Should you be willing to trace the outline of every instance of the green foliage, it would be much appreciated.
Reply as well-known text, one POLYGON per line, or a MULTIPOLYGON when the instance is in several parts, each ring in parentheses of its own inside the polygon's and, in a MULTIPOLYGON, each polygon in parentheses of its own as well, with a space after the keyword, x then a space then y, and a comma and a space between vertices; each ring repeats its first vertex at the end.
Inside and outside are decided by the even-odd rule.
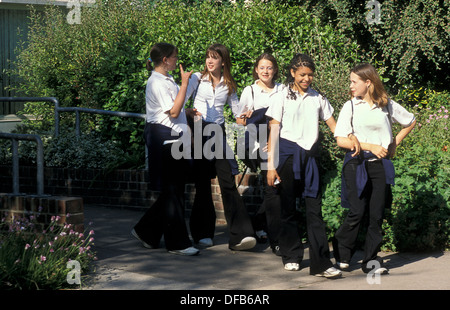
POLYGON ((395 244, 395 250, 441 250, 447 248, 450 243, 449 227, 450 207, 450 189, 449 170, 450 158, 449 153, 434 146, 427 146, 417 143, 402 157, 394 160, 396 171, 396 184, 393 188, 393 207, 390 222, 392 228, 389 242, 395 244))
POLYGON ((323 219, 327 226, 327 237, 331 240, 335 233, 342 223, 344 219, 345 214, 345 210, 341 206, 341 180, 342 160, 337 165, 336 169, 331 170, 327 171, 323 174, 322 183, 323 188, 322 205, 323 203, 322 213, 323 219))
MULTIPOLYGON (((72 129, 65 131, 57 137, 54 137, 52 132, 43 132, 30 130, 26 130, 26 133, 35 134, 39 134, 43 143, 44 151, 44 165, 48 167, 89 168, 112 169, 124 161, 129 160, 126 153, 119 148, 113 141, 105 141, 102 136, 95 132, 87 133, 77 136, 72 129)), ((18 152, 20 165, 36 165, 36 143, 29 141, 19 141, 19 145, 18 152)), ((12 162, 12 153, 10 140, 0 140, 0 159, 2 163, 7 164, 12 162)))
POLYGON ((49 225, 44 232, 38 229, 40 224, 35 220, 40 214, 22 218, 14 218, 8 217, 2 218, 0 225, 0 289, 19 289, 23 290, 44 289, 58 289, 71 287, 67 280, 69 273, 72 269, 66 265, 71 260, 76 260, 80 265, 80 274, 88 271, 91 263, 95 258, 95 253, 92 249, 94 231, 89 231, 84 234, 73 231, 71 224, 60 224, 60 217, 53 216, 49 225))
POLYGON ((425 85, 443 90, 448 88, 449 78, 447 73, 449 69, 450 47, 450 1, 420 0, 390 0, 378 1, 381 5, 380 14, 381 24, 370 24, 365 20, 372 9, 365 6, 370 2, 366 0, 324 0, 318 1, 304 0, 302 1, 291 1, 305 6, 320 18, 323 23, 327 24, 332 23, 336 29, 341 29, 349 37, 356 41, 361 47, 361 61, 379 62, 381 67, 385 68, 393 88, 397 88, 401 85, 425 85))
POLYGON ((48 144, 46 145, 44 155, 46 165, 50 167, 86 168, 110 168, 111 163, 119 162, 124 153, 121 149, 118 149, 116 145, 110 141, 104 141, 98 134, 94 133, 86 134, 79 136, 72 132, 68 133, 62 134, 55 138, 50 139, 48 144))
POLYGON ((450 158, 448 147, 450 140, 450 135, 448 131, 448 111, 450 94, 446 92, 438 92, 420 89, 401 92, 396 100, 403 101, 409 105, 414 105, 410 109, 415 115, 417 123, 414 129, 398 148, 396 156, 393 160, 396 173, 396 185, 392 187, 394 200, 391 213, 387 215, 387 219, 384 224, 385 237, 384 244, 385 249, 398 250, 432 250, 448 248, 450 243, 449 234, 450 196, 450 172, 449 168, 450 158))
MULTIPOLYGON (((152 44, 163 41, 175 44, 179 50, 179 62, 188 70, 201 71, 204 66, 204 52, 210 44, 220 42, 230 49, 232 56, 232 73, 237 83, 239 96, 244 87, 252 83, 253 61, 263 52, 274 53, 282 70, 296 52, 304 52, 314 57, 318 68, 314 86, 328 97, 337 112, 346 98, 346 83, 335 83, 336 79, 346 81, 349 68, 356 58, 356 45, 329 26, 323 26, 304 9, 272 2, 264 3, 226 5, 211 1, 194 1, 191 6, 182 1, 142 1, 137 5, 135 1, 102 1, 92 8, 84 7, 81 13, 81 24, 70 25, 66 21, 66 13, 52 6, 42 14, 36 13, 32 15, 28 47, 20 52, 14 73, 22 79, 21 90, 31 96, 56 96, 63 106, 79 106, 109 110, 145 113, 144 91, 148 73, 144 67, 152 44)), ((134 120, 105 117, 97 117, 95 124, 88 125, 86 130, 99 130, 106 139, 114 141, 129 154, 143 154, 142 132, 144 126, 134 120)), ((36 115, 42 122, 41 128, 48 129, 53 123, 52 106, 39 104, 27 104, 26 113, 36 115)), ((65 112, 61 124, 73 124, 73 117, 65 112)), ((231 112, 227 108, 228 122, 232 121, 231 112)), ((172 73, 179 79, 178 69, 172 73)))
POLYGON ((450 93, 446 92, 439 92, 423 89, 416 90, 403 90, 395 99, 405 105, 415 116, 417 122, 415 127, 408 138, 401 144, 397 151, 397 155, 402 156, 409 151, 415 144, 419 144, 425 147, 432 146, 446 151, 450 143, 450 136, 448 132, 449 120, 450 98, 450 93))

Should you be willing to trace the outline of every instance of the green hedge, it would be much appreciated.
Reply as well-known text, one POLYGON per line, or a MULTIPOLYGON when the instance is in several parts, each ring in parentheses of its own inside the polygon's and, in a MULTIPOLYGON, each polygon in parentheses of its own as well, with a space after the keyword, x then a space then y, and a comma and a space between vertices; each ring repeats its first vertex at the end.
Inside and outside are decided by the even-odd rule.
POLYGON ((422 0, 381 0, 377 1, 359 0, 319 0, 291 0, 288 2, 302 5, 318 17, 325 24, 331 24, 337 29, 342 31, 361 46, 361 56, 365 58, 372 58, 371 62, 376 63, 382 68, 384 77, 389 80, 391 88, 397 89, 404 85, 418 85, 430 87, 439 90, 448 89, 450 64, 450 5, 450 1, 422 0), (366 20, 367 16, 372 17, 373 6, 368 4, 378 2, 380 6, 380 23, 369 24, 366 20))

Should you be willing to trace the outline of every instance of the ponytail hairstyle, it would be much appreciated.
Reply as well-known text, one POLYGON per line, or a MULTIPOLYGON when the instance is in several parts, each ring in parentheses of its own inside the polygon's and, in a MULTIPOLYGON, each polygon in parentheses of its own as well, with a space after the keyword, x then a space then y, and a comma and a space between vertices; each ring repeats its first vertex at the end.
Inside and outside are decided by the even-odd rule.
POLYGON ((174 53, 178 53, 178 51, 177 47, 171 44, 167 43, 155 43, 157 44, 153 45, 150 51, 150 56, 147 60, 146 65, 147 70, 150 71, 154 70, 154 68, 160 66, 165 56, 167 58, 173 55, 174 53))
MULTIPOLYGON (((237 85, 233 78, 231 74, 231 60, 229 51, 225 45, 219 44, 214 44, 209 46, 205 54, 205 58, 209 56, 216 57, 217 55, 221 57, 223 62, 223 69, 222 73, 223 75, 224 81, 228 88, 228 95, 230 95, 237 90, 237 85)), ((206 64, 205 63, 205 67, 202 73, 202 76, 209 74, 206 64)))
POLYGON ((268 53, 263 53, 257 58, 254 64, 253 72, 252 73, 254 80, 256 80, 258 79, 258 75, 256 71, 257 66, 258 67, 260 60, 264 59, 272 62, 274 72, 273 81, 276 81, 279 77, 279 69, 278 64, 274 56, 268 53))
POLYGON ((373 102, 377 103, 381 107, 385 107, 388 103, 389 97, 377 72, 375 68, 370 64, 366 63, 362 63, 355 66, 351 71, 351 73, 357 74, 359 78, 364 81, 370 80, 371 82, 368 88, 368 93, 373 102))
POLYGON ((295 73, 300 67, 306 67, 310 68, 312 72, 315 72, 315 65, 313 59, 309 56, 305 54, 297 53, 291 60, 286 73, 286 79, 285 84, 288 88, 288 93, 287 97, 292 100, 296 100, 297 96, 293 89, 293 88, 295 81, 294 77, 292 77, 291 72, 292 69, 295 73))

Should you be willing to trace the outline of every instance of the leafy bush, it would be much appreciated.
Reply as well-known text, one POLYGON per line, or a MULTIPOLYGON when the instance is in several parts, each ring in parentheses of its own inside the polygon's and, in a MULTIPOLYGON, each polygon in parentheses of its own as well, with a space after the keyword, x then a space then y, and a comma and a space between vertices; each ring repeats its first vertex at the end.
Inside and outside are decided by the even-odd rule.
POLYGON ((0 289, 21 289, 25 290, 36 289, 56 289, 72 287, 67 275, 73 270, 67 266, 69 261, 77 261, 80 265, 80 273, 86 272, 95 258, 95 254, 92 249, 94 231, 79 233, 72 230, 71 224, 59 224, 60 218, 54 215, 46 231, 38 231, 36 219, 39 214, 23 218, 2 218, 0 225, 0 289))
MULTIPOLYGON (((144 67, 152 44, 162 41, 173 43, 179 48, 179 60, 186 69, 198 71, 204 68, 204 51, 212 43, 219 42, 229 47, 232 55, 232 73, 238 84, 238 96, 244 87, 252 83, 253 62, 263 51, 275 54, 282 70, 296 52, 304 52, 314 57, 318 68, 315 86, 328 97, 338 112, 346 97, 346 83, 336 83, 336 80, 347 81, 349 69, 356 59, 356 45, 330 26, 322 25, 304 9, 272 1, 265 3, 226 5, 213 1, 194 1, 189 6, 183 1, 98 1, 95 8, 82 8, 80 24, 69 25, 66 21, 66 13, 50 6, 43 14, 32 14, 27 47, 20 52, 15 73, 23 82, 20 86, 22 91, 31 96, 56 96, 63 106, 81 106, 109 110, 145 113, 144 91, 148 73, 144 67)), ((98 122, 86 130, 99 130, 105 138, 116 142, 119 147, 131 153, 143 154, 142 125, 134 120, 100 117, 98 122)), ((44 115, 43 129, 53 124, 52 107, 35 104, 27 104, 26 113, 44 115)), ((180 73, 176 70, 172 73, 178 79, 180 73)), ((65 115, 62 124, 70 117, 65 115)), ((231 114, 228 108, 227 115, 231 114)))
POLYGON ((391 88, 398 88, 402 85, 423 85, 441 90, 446 89, 449 82, 449 77, 447 73, 449 69, 450 23, 450 3, 446 1, 424 0, 392 0, 376 1, 381 4, 380 17, 382 24, 370 24, 365 20, 372 9, 365 6, 374 1, 360 0, 345 0, 341 1, 329 0, 316 1, 308 0, 292 0, 291 3, 297 3, 306 7, 321 19, 323 24, 332 24, 337 29, 341 30, 361 46, 361 60, 380 63, 378 67, 384 67, 386 71, 386 77, 390 78, 391 88))
MULTIPOLYGON (((44 151, 44 165, 48 167, 89 168, 98 168, 111 169, 128 160, 126 153, 121 150, 113 141, 105 141, 98 133, 94 132, 86 133, 78 136, 71 130, 64 131, 57 137, 53 137, 53 132, 41 132, 28 129, 27 131, 23 126, 20 131, 25 131, 26 133, 39 134, 43 143, 44 151)), ((18 155, 20 165, 36 165, 36 143, 29 141, 19 141, 18 155)), ((7 164, 12 163, 12 155, 11 144, 9 140, 0 140, 0 159, 2 163, 7 164)))
POLYGON ((448 248, 450 244, 449 227, 450 205, 450 168, 449 170, 450 156, 448 149, 450 138, 448 131, 448 113, 450 94, 446 92, 423 90, 402 91, 397 99, 407 105, 415 104, 410 109, 415 115, 417 122, 415 128, 399 147, 393 160, 396 172, 396 185, 392 187, 393 191, 393 206, 384 224, 385 232, 385 247, 394 250, 432 250, 448 248))
POLYGON ((392 226, 391 233, 386 241, 395 245, 394 250, 411 250, 415 251, 426 250, 442 250, 449 247, 450 243, 449 226, 450 222, 450 189, 449 172, 450 158, 448 152, 434 146, 425 146, 421 144, 414 144, 411 149, 400 158, 395 159, 394 163, 396 170, 396 184, 393 188, 393 206, 388 223, 392 226))

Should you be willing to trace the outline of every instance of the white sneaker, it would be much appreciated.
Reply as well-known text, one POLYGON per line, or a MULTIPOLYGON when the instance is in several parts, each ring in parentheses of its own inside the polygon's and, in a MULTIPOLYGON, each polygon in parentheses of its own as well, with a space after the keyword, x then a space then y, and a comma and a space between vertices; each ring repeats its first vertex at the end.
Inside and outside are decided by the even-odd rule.
POLYGON ((339 269, 344 270, 348 269, 349 268, 349 264, 348 263, 340 262, 336 262, 336 266, 337 265, 339 269))
POLYGON ((297 263, 287 263, 284 265, 284 269, 290 271, 298 271, 299 269, 299 264, 297 263))
POLYGON ((388 269, 384 267, 381 267, 377 269, 374 272, 374 274, 384 275, 389 273, 389 270, 388 269))
POLYGON ((255 238, 253 237, 246 237, 242 239, 240 243, 234 246, 233 246, 229 248, 236 251, 247 250, 248 250, 252 248, 256 245, 257 242, 255 238))
POLYGON ((189 256, 193 256, 199 254, 200 251, 197 249, 193 247, 188 247, 188 248, 180 250, 169 250, 168 252, 173 254, 189 256))
POLYGON ((149 249, 153 249, 154 247, 142 240, 138 235, 135 230, 136 229, 132 229, 131 233, 135 238, 141 242, 144 247, 149 249))
POLYGON ((315 275, 317 276, 329 278, 336 278, 341 276, 342 274, 342 272, 334 267, 331 267, 329 268, 323 272, 315 275))
POLYGON ((198 241, 197 245, 201 247, 209 247, 213 246, 213 240, 210 238, 203 238, 198 241))

